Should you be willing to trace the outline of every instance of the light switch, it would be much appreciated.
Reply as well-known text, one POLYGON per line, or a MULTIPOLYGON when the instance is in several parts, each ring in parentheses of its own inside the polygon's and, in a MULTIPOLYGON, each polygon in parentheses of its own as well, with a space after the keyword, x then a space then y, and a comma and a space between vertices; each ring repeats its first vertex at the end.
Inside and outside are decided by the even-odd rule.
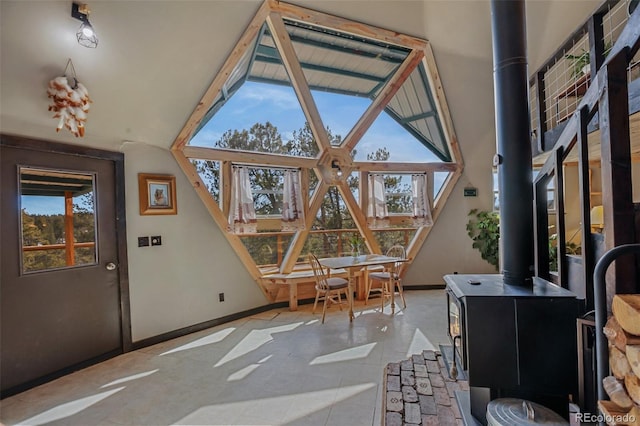
POLYGON ((162 243, 161 236, 151 236, 151 246, 158 246, 162 245, 162 243))

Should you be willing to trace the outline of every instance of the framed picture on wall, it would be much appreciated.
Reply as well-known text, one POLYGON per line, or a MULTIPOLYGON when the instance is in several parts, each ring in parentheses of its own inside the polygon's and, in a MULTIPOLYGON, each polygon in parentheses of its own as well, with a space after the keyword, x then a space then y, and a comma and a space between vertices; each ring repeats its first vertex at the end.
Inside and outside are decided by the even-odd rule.
POLYGON ((140 215, 177 215, 176 193, 175 176, 170 175, 150 174, 138 173, 139 193, 139 201, 140 215))

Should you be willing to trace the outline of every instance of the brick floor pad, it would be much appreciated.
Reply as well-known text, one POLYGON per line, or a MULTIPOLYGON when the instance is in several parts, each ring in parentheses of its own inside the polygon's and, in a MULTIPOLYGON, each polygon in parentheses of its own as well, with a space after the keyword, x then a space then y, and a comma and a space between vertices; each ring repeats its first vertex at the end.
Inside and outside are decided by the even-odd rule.
POLYGON ((386 366, 384 382, 382 424, 386 426, 420 425, 425 426, 433 425, 444 426, 464 424, 454 394, 455 390, 469 390, 468 381, 459 380, 455 381, 450 378, 445 366, 441 353, 436 351, 424 351, 419 355, 414 355, 409 359, 396 363, 391 363, 386 366))

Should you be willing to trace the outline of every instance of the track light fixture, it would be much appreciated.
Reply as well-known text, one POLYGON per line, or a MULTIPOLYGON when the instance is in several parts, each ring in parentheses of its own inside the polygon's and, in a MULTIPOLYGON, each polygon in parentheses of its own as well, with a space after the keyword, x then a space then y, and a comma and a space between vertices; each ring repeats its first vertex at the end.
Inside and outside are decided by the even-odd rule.
POLYGON ((334 159, 331 163, 331 167, 334 169, 338 169, 335 172, 335 173, 338 178, 342 177, 342 171, 338 163, 338 160, 334 159))
POLYGON ((80 45, 90 48, 96 48, 98 44, 98 38, 88 18, 90 11, 86 4, 77 3, 73 2, 72 7, 71 16, 81 21, 81 25, 76 33, 77 40, 80 45))

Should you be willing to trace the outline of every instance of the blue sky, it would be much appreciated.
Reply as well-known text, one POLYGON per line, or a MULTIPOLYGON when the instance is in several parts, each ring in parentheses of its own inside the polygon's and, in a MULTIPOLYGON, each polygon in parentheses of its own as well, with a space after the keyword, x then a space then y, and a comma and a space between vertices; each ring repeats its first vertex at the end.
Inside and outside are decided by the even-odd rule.
MULTIPOLYGON (((303 127, 306 120, 294 91, 289 87, 250 82, 245 82, 241 87, 191 141, 191 145, 212 147, 225 131, 232 129, 247 129, 257 122, 263 123, 268 121, 276 126, 285 140, 291 139, 294 131, 303 127)), ((405 162, 428 162, 440 160, 383 111, 356 147, 357 153, 356 160, 366 160, 366 154, 374 152, 379 148, 386 147, 391 154, 390 161, 405 162)), ((311 92, 324 124, 333 134, 345 137, 370 104, 370 99, 316 91, 311 92)))
POLYGON ((42 215, 59 214, 64 213, 64 197, 29 196, 21 196, 21 208, 26 209, 27 213, 34 215, 42 215))
MULTIPOLYGON (((32 215, 48 215, 63 214, 65 209, 65 202, 64 197, 60 196, 59 197, 49 196, 37 196, 31 195, 29 196, 21 196, 21 209, 26 209, 26 212, 32 215)), ((82 201, 82 197, 74 197, 74 203, 82 203, 83 207, 92 210, 88 204, 82 201)))

